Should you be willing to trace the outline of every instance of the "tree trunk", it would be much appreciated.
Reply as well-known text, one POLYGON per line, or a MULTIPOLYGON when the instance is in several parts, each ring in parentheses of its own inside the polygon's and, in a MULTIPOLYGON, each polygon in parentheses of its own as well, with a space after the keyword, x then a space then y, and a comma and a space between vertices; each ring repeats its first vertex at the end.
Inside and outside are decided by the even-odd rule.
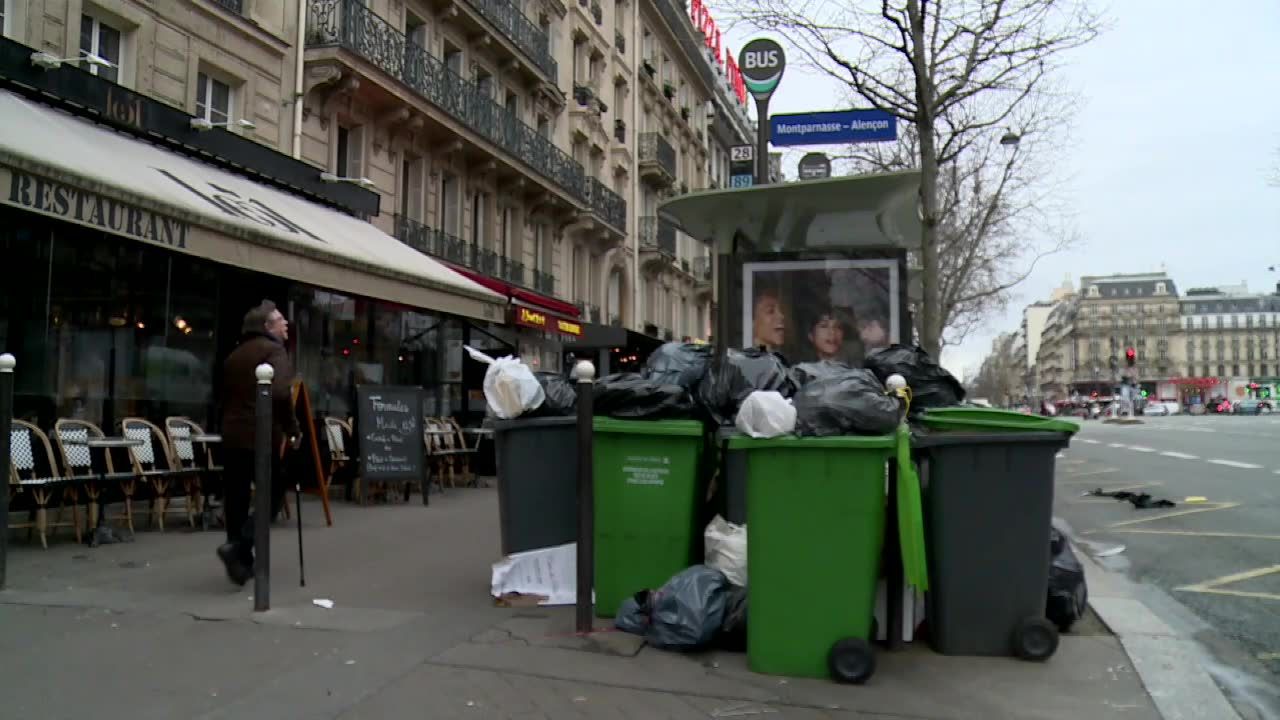
POLYGON ((941 300, 937 241, 938 207, 937 188, 939 171, 934 130, 935 94, 927 56, 926 20, 917 0, 910 0, 907 5, 910 30, 917 111, 915 121, 919 139, 921 183, 922 237, 921 259, 922 303, 919 324, 920 345, 937 360, 941 350, 941 300))

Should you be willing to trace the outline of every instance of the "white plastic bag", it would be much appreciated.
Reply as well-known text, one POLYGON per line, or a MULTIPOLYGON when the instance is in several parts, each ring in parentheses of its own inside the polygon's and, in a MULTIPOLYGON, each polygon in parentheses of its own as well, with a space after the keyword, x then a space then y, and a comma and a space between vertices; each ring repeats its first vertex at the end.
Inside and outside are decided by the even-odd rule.
POLYGON ((768 438, 794 433, 796 422, 796 410, 791 401, 785 398, 777 391, 753 391, 746 397, 741 406, 736 419, 736 428, 751 437, 760 438, 768 438))
POLYGON ((491 413, 501 419, 512 419, 541 406, 545 399, 545 392, 531 370, 517 358, 506 356, 496 360, 468 346, 463 346, 474 360, 489 365, 483 381, 483 391, 491 413))
POLYGON ((705 529, 704 538, 705 551, 704 564, 721 571, 732 584, 742 587, 747 586, 747 530, 745 525, 737 525, 729 522, 717 514, 705 529))

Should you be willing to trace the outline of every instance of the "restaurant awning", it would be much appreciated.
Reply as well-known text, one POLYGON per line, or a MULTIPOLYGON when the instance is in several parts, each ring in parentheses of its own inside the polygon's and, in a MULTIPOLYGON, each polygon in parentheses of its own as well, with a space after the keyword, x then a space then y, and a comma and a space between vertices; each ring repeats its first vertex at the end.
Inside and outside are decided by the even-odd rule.
POLYGON ((450 266, 457 272, 471 280, 514 302, 518 301, 534 307, 572 318, 577 318, 580 314, 578 308, 570 303, 529 290, 500 279, 488 276, 463 268, 450 266))
POLYGON ((404 244, 365 221, 7 92, 0 93, 0 203, 171 250, 344 292, 484 320, 502 320, 507 299, 404 244))

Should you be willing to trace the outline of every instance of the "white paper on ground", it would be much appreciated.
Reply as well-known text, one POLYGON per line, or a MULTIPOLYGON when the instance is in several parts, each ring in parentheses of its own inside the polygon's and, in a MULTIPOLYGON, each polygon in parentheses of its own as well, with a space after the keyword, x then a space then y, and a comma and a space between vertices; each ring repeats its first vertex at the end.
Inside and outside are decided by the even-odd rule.
POLYGON ((570 605, 576 603, 576 575, 577 569, 576 542, 512 554, 492 565, 491 593, 496 599, 510 593, 543 596, 545 600, 540 601, 538 605, 570 605))

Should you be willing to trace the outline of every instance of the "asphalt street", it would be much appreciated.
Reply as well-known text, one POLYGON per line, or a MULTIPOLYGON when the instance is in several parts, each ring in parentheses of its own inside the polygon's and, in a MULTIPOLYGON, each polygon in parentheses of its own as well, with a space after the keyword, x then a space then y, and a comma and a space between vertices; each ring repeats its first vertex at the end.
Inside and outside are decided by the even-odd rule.
POLYGON ((1057 462, 1055 511, 1089 552, 1111 567, 1123 570, 1150 590, 1149 604, 1161 615, 1200 639, 1224 667, 1241 674, 1240 684, 1262 684, 1254 691, 1280 699, 1280 558, 1280 416, 1183 416, 1144 418, 1141 425, 1118 425, 1089 420, 1057 462), (1177 503, 1173 508, 1136 509, 1130 502, 1084 495, 1095 488, 1141 492, 1177 503))

